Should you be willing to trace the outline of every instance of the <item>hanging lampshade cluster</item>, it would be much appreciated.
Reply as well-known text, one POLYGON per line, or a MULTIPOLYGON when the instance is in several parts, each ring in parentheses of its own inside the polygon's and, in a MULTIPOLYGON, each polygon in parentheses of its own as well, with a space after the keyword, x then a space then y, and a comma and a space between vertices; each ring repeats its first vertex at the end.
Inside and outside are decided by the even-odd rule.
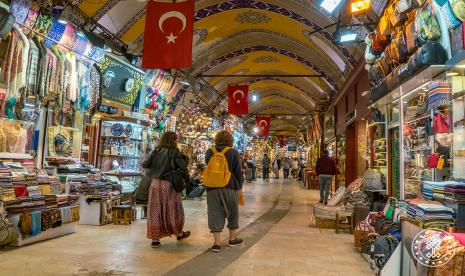
POLYGON ((213 121, 212 117, 207 114, 199 109, 196 109, 189 112, 185 112, 181 113, 179 120, 180 132, 184 138, 208 139, 209 130, 211 126, 213 121))

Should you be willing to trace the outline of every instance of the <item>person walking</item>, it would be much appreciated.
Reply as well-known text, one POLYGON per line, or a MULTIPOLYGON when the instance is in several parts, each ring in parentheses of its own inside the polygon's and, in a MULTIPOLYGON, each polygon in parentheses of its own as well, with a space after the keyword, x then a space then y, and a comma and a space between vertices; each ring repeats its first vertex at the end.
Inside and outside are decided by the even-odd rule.
POLYGON ((328 200, 330 188, 333 180, 333 176, 337 174, 337 170, 336 163, 333 158, 329 157, 329 153, 326 149, 322 155, 317 161, 316 168, 316 172, 319 177, 320 199, 319 203, 324 203, 325 206, 328 200))
MULTIPOLYGON (((228 220, 227 228, 229 229, 229 240, 228 247, 234 247, 239 246, 243 243, 242 239, 237 238, 237 230, 239 227, 239 193, 243 186, 242 163, 239 152, 233 148, 233 136, 227 131, 221 131, 216 135, 214 140, 215 146, 207 151, 205 157, 206 165, 215 155, 215 161, 218 161, 217 156, 223 154, 226 160, 228 172, 223 172, 230 175, 229 181, 225 187, 217 188, 209 187, 207 182, 207 198, 208 224, 210 231, 213 235, 215 244, 211 247, 211 251, 216 253, 221 251, 221 234, 225 225, 225 219, 228 220)), ((207 165, 206 174, 210 167, 207 165)), ((204 181, 206 181, 206 177, 204 174, 204 181)))
MULTIPOLYGON (((161 246, 160 239, 167 236, 176 235, 178 242, 190 236, 190 231, 183 231, 185 219, 181 193, 175 191, 168 175, 172 172, 172 163, 178 169, 187 171, 188 163, 187 158, 183 156, 177 147, 177 135, 173 132, 166 132, 161 138, 157 146, 146 160, 142 162, 142 166, 148 173, 152 179, 151 184, 148 188, 147 223, 147 237, 152 240, 151 245, 154 248, 161 246)), ((188 183, 188 178, 184 180, 188 183)))
POLYGON ((299 172, 299 162, 297 158, 294 158, 292 161, 291 168, 292 166, 292 176, 296 179, 298 178, 299 172))
POLYGON ((255 181, 256 179, 256 160, 255 156, 252 156, 251 160, 252 166, 252 181, 255 181))
POLYGON ((283 163, 284 179, 288 179, 289 178, 289 174, 291 166, 290 162, 288 158, 286 158, 283 163))
POLYGON ((247 177, 247 181, 250 182, 253 180, 253 173, 254 175, 253 170, 254 170, 253 165, 252 158, 250 155, 247 159, 247 172, 248 170, 247 177))
POLYGON ((267 153, 264 153, 264 155, 262 161, 262 175, 264 181, 265 179, 268 183, 269 179, 270 163, 271 163, 267 153))
POLYGON ((276 180, 277 179, 279 179, 279 174, 281 167, 281 161, 277 156, 273 163, 273 168, 276 180))

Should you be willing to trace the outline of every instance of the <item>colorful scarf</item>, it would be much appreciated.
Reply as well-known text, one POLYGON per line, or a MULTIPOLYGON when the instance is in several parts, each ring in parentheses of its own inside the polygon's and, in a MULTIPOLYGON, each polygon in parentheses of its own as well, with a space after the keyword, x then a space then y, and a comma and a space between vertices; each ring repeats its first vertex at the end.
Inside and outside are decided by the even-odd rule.
POLYGON ((50 210, 46 210, 48 211, 43 211, 41 217, 41 230, 44 231, 48 230, 48 229, 52 228, 52 211, 50 210))
POLYGON ((34 211, 36 212, 32 212, 31 216, 32 224, 32 236, 36 236, 41 233, 41 211, 34 211))

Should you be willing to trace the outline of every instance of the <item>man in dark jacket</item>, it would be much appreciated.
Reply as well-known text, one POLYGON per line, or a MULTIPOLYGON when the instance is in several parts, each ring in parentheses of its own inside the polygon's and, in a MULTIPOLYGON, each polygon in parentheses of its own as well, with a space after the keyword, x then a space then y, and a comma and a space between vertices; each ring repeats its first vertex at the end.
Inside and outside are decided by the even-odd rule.
MULTIPOLYGON (((207 198, 208 220, 209 228, 214 237, 214 244, 210 250, 217 253, 221 250, 221 240, 220 235, 224 228, 226 218, 228 221, 227 227, 229 230, 229 240, 228 247, 234 247, 239 246, 243 243, 242 239, 237 238, 236 232, 239 227, 239 194, 243 184, 242 163, 239 152, 233 148, 233 137, 228 131, 220 131, 214 139, 216 152, 220 152, 227 147, 231 148, 225 152, 225 157, 227 161, 229 171, 231 172, 231 177, 227 186, 222 188, 207 188, 207 198)), ((207 165, 213 155, 213 152, 210 148, 206 153, 205 159, 207 165)))
POLYGON ((262 161, 262 174, 263 180, 269 181, 269 177, 270 165, 271 161, 267 153, 264 153, 262 161))
POLYGON ((319 177, 320 199, 319 203, 323 203, 326 205, 328 200, 330 188, 332 183, 333 177, 337 172, 337 168, 334 159, 329 156, 329 151, 325 150, 322 155, 317 161, 316 168, 316 172, 319 177))

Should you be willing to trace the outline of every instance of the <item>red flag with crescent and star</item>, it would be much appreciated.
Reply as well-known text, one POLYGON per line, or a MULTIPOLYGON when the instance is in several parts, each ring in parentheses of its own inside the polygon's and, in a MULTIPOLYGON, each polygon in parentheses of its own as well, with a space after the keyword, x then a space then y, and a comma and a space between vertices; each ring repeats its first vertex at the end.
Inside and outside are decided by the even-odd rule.
POLYGON ((159 2, 150 0, 147 5, 144 36, 144 44, 142 66, 145 69, 160 69, 187 68, 192 66, 192 53, 193 31, 195 3, 194 0, 188 0, 184 2, 173 3, 171 2, 159 2))
POLYGON ((271 118, 269 116, 263 117, 258 117, 257 115, 256 119, 256 123, 258 131, 257 132, 257 136, 264 137, 270 136, 269 135, 271 118))
POLYGON ((248 112, 248 96, 249 86, 247 85, 229 85, 228 88, 228 113, 231 114, 236 115, 240 115, 247 114, 248 112))

